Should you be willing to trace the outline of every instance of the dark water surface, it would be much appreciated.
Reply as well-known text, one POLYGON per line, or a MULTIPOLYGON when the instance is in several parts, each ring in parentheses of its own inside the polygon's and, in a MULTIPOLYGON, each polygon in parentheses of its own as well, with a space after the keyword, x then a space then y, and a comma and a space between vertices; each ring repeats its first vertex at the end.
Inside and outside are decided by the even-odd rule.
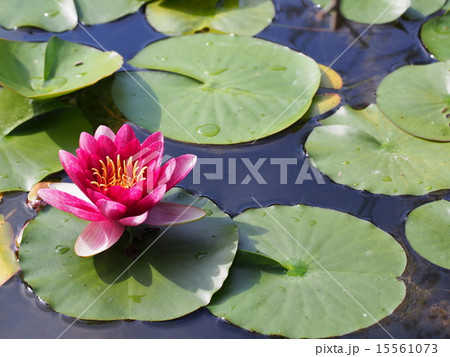
MULTIPOLYGON (((402 277, 407 287, 407 297, 394 313, 377 324, 345 336, 349 338, 389 338, 383 328, 396 338, 449 338, 450 334, 448 323, 450 275, 448 271, 429 263, 412 250, 404 235, 404 226, 407 214, 414 208, 431 201, 442 198, 450 199, 449 191, 434 192, 422 197, 405 196, 393 197, 358 191, 334 183, 326 177, 322 177, 325 183, 320 185, 316 180, 306 180, 301 185, 294 182, 305 159, 303 144, 314 126, 319 125, 317 119, 304 124, 300 122, 282 132, 251 144, 224 146, 191 145, 167 140, 166 154, 177 156, 186 153, 196 154, 200 158, 223 158, 224 179, 208 180, 202 175, 197 183, 191 173, 181 185, 191 192, 209 197, 226 212, 233 216, 250 207, 259 207, 255 200, 264 206, 275 204, 295 205, 299 203, 339 210, 369 221, 391 234, 404 248, 408 257, 408 265, 402 277), (253 176, 248 184, 240 184, 249 173, 241 158, 248 158, 254 164, 259 159, 265 159, 259 171, 267 184, 258 184, 253 176), (288 165, 287 183, 280 184, 280 167, 269 163, 270 158, 289 158, 296 161, 298 165, 288 165), (230 162, 236 162, 236 184, 228 184, 230 162)), ((310 56, 320 63, 331 65, 344 78, 344 87, 340 92, 344 103, 361 108, 375 101, 375 91, 382 78, 395 69, 406 64, 420 64, 434 62, 418 40, 418 32, 423 21, 400 20, 392 24, 373 26, 356 42, 358 35, 367 29, 367 25, 345 22, 335 32, 329 31, 329 16, 319 24, 315 18, 317 10, 306 1, 294 0, 276 0, 277 15, 272 25, 257 36, 285 45, 310 56)), ((264 337, 228 324, 212 315, 204 308, 185 317, 172 321, 155 323, 132 321, 97 323, 76 322, 64 333, 63 338, 257 338, 264 337)), ((18 275, 0 289, 0 338, 57 338, 74 320, 54 312, 36 298, 25 286, 18 275)), ((81 28, 57 35, 64 39, 93 46, 118 51, 127 61, 148 44, 165 37, 152 29, 147 23, 142 11, 109 24, 86 27, 92 38, 81 28)), ((26 194, 7 194, 0 206, 0 213, 5 214, 18 207, 10 222, 17 231, 34 214, 24 207, 26 194)), ((52 34, 38 30, 23 29, 8 31, 0 28, 0 37, 15 40, 46 41, 52 34)), ((201 173, 215 173, 215 165, 202 165, 201 173)), ((142 138, 147 135, 145 131, 137 129, 142 138)))

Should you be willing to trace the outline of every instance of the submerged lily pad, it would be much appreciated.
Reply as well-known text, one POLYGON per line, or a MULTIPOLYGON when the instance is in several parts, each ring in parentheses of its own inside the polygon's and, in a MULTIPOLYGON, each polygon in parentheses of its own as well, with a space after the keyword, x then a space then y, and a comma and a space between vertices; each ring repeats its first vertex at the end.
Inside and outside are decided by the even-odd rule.
POLYGON ((36 99, 48 99, 72 92, 92 84, 113 73, 121 67, 123 60, 121 56, 114 51, 106 53, 90 47, 65 41, 53 36, 47 43, 17 42, 0 39, 0 84, 26 97, 36 99))
POLYGON ((426 139, 440 141, 450 141, 450 61, 443 63, 435 63, 427 65, 421 65, 405 66, 398 69, 383 79, 377 91, 377 103, 382 112, 399 127, 411 134, 426 139))
POLYGON ((14 275, 18 272, 20 268, 12 248, 14 238, 14 234, 12 229, 9 223, 5 221, 3 215, 0 215, 0 287, 6 282, 14 275))
POLYGON ((78 146, 78 139, 81 132, 92 130, 90 125, 77 110, 68 109, 53 112, 37 119, 23 124, 7 135, 0 135, 0 192, 15 190, 24 191, 29 191, 33 185, 51 173, 60 171, 62 167, 58 157, 58 151, 62 149, 73 152, 78 146))
POLYGON ((168 194, 167 201, 194 205, 208 211, 210 215, 198 221, 143 235, 141 244, 132 249, 128 244, 127 237, 122 237, 117 244, 105 252, 91 258, 81 258, 75 255, 72 248, 77 237, 88 222, 79 219, 71 215, 50 207, 43 209, 35 220, 30 223, 25 230, 20 251, 20 260, 25 280, 32 286, 36 294, 48 302, 55 311, 82 319, 107 320, 129 319, 148 320, 169 320, 185 315, 209 303, 213 294, 221 287, 236 253, 238 238, 237 228, 231 219, 207 198, 196 198, 179 189, 174 189, 168 194), (124 254, 125 250, 137 256, 144 253, 136 260, 124 254))
POLYGON ((419 207, 413 210, 409 215, 405 226, 406 234, 408 240, 412 246, 417 252, 428 260, 437 265, 450 269, 450 201, 441 200, 441 201, 432 202, 419 207))
POLYGON ((388 315, 400 304, 405 295, 405 285, 396 279, 404 270, 406 263, 405 253, 398 243, 390 236, 366 221, 360 220, 348 214, 325 209, 299 205, 295 206, 274 206, 262 209, 249 209, 234 219, 239 229, 240 238, 239 249, 265 256, 279 263, 282 269, 270 262, 262 262, 252 256, 246 264, 243 256, 232 268, 224 286, 214 297, 208 308, 214 315, 222 317, 241 327, 262 333, 280 335, 293 338, 317 338, 342 335, 371 325, 388 315))
POLYGON ((151 131, 161 130, 164 135, 176 140, 209 144, 229 144, 249 141, 281 131, 295 122, 307 111, 320 82, 320 72, 314 60, 300 53, 295 52, 283 46, 255 38, 209 34, 197 34, 158 41, 141 51, 130 63, 135 66, 168 72, 145 71, 130 74, 118 73, 113 88, 113 97, 118 107, 127 118, 151 131))
POLYGON ((5 88, 0 88, 0 116, 1 120, 0 125, 0 135, 5 135, 24 122, 37 116, 66 106, 63 102, 56 101, 38 102, 15 93, 5 88))
POLYGON ((146 15, 150 24, 158 31, 171 36, 175 36, 193 33, 197 31, 210 31, 222 33, 231 33, 239 35, 253 36, 261 31, 270 24, 275 14, 274 6, 271 0, 248 0, 246 1, 230 0, 219 1, 215 0, 197 0, 187 2, 183 0, 160 0, 148 4, 146 10, 146 15))
POLYGON ((0 0, 0 25, 8 29, 12 29, 25 26, 36 27, 53 32, 62 32, 74 29, 77 25, 77 12, 73 0, 41 0, 30 2, 30 0, 0 0))
POLYGON ((75 0, 76 6, 80 20, 85 24, 90 25, 109 22, 117 19, 129 14, 134 13, 144 4, 151 0, 94 0, 96 1, 88 0, 75 0))
MULTIPOLYGON (((340 9, 341 14, 346 18, 357 22, 369 24, 378 24, 387 23, 395 20, 401 16, 411 5, 411 0, 341 0, 340 9)), ((311 0, 315 3, 323 7, 329 4, 332 0, 311 0)))
POLYGON ((329 176, 333 181, 361 190, 365 190, 375 193, 394 195, 408 194, 413 195, 422 195, 435 190, 450 188, 450 176, 449 171, 450 155, 450 143, 439 143, 420 139, 408 134, 396 126, 383 115, 376 105, 372 105, 363 110, 354 110, 347 106, 341 108, 333 115, 322 122, 323 126, 314 128, 305 145, 306 150, 319 170, 329 176))
POLYGON ((410 19, 419 19, 425 17, 434 13, 441 9, 447 0, 411 0, 411 7, 407 11, 405 15, 410 19))
POLYGON ((450 42, 450 12, 448 12, 442 16, 434 18, 426 22, 423 26, 421 32, 421 38, 426 48, 440 61, 445 61, 450 60, 450 46, 448 45, 450 42))

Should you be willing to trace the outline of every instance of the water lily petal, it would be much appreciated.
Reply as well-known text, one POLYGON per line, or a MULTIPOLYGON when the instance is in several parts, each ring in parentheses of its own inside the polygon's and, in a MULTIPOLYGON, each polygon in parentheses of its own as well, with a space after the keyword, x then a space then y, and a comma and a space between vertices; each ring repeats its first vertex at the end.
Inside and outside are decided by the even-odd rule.
POLYGON ((175 170, 176 165, 176 161, 175 158, 171 158, 159 169, 159 173, 158 177, 154 177, 154 180, 157 179, 157 186, 165 184, 170 181, 172 175, 175 170))
POLYGON ((85 177, 84 170, 80 167, 78 159, 73 155, 63 150, 59 150, 59 157, 62 165, 64 169, 70 178, 81 190, 85 191, 85 182, 83 178, 85 177))
POLYGON ((135 212, 135 215, 139 215, 147 211, 148 211, 156 205, 163 197, 166 191, 166 187, 167 186, 163 185, 154 189, 138 202, 133 209, 133 212, 135 212))
POLYGON ((125 226, 117 222, 109 220, 101 222, 92 222, 85 228, 79 236, 75 244, 75 253, 81 257, 90 257, 106 250, 116 243, 120 238, 125 228, 125 226))
POLYGON ((195 155, 187 154, 188 155, 183 155, 174 159, 176 163, 175 168, 170 178, 166 184, 168 190, 177 184, 183 179, 185 178, 188 173, 192 170, 195 165, 197 158, 195 155))
POLYGON ((136 158, 140 160, 140 166, 147 166, 147 172, 151 172, 160 167, 164 150, 163 143, 158 141, 146 146, 142 146, 140 153, 141 155, 136 158))
POLYGON ((142 224, 147 219, 148 213, 149 212, 146 212, 141 215, 137 216, 123 218, 119 220, 119 224, 120 223, 126 226, 136 226, 142 224))
MULTIPOLYGON (((109 137, 101 135, 97 141, 97 154, 102 158, 106 158, 107 156, 110 157, 115 163, 115 157, 117 149, 116 145, 115 145, 113 139, 112 141, 109 137)), ((103 161, 106 163, 104 159, 103 161)))
POLYGON ((92 154, 96 154, 97 152, 96 146, 96 141, 93 136, 83 131, 80 135, 79 144, 80 148, 85 151, 92 154))
POLYGON ((38 191, 38 195, 47 203, 51 205, 60 210, 73 214, 78 217, 85 220, 92 221, 102 221, 106 218, 102 215, 97 207, 91 203, 65 192, 53 189, 42 189, 38 191))
POLYGON ((119 186, 111 186, 107 192, 107 196, 114 201, 118 202, 128 207, 130 207, 137 203, 142 197, 144 192, 144 189, 141 184, 137 184, 137 185, 131 188, 126 188, 119 186))
POLYGON ((103 125, 100 125, 97 129, 95 133, 94 138, 98 140, 101 136, 105 136, 110 138, 113 142, 115 140, 115 136, 116 136, 112 130, 108 127, 103 125))
POLYGON ((162 146, 164 145, 164 137, 161 132, 156 132, 146 138, 146 140, 142 143, 142 147, 148 147, 152 144, 159 142, 163 145, 162 146))
POLYGON ((136 136, 132 128, 128 124, 124 124, 118 131, 115 138, 115 143, 118 149, 124 146, 131 141, 136 139, 136 136))
POLYGON ((48 188, 53 189, 65 192, 69 194, 85 201, 92 204, 91 200, 87 197, 85 193, 76 185, 73 183, 52 182, 48 184, 48 188))
POLYGON ((181 224, 187 223, 198 220, 202 218, 206 215, 206 212, 199 208, 194 206, 190 206, 166 202, 161 202, 158 204, 147 213, 149 213, 148 217, 144 223, 154 226, 165 226, 181 224))
POLYGON ((111 220, 118 220, 122 218, 125 214, 127 208, 126 206, 114 201, 105 199, 101 199, 96 202, 96 205, 99 209, 103 216, 111 220))
POLYGON ((120 155, 121 159, 123 160, 127 159, 131 157, 133 161, 137 159, 140 155, 141 147, 141 145, 138 139, 134 139, 125 145, 121 147, 118 147, 117 155, 120 155))

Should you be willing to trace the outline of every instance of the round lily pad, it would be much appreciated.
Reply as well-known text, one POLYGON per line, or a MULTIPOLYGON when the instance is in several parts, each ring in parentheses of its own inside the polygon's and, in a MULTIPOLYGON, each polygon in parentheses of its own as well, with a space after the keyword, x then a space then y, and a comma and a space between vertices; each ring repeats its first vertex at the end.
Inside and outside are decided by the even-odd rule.
POLYGON ((140 243, 130 245, 125 235, 113 247, 101 254, 88 258, 81 258, 75 255, 73 245, 78 235, 88 223, 71 215, 47 206, 25 229, 20 250, 20 261, 25 280, 32 286, 36 294, 49 303, 54 310, 67 315, 89 320, 107 320, 130 319, 159 321, 173 319, 187 314, 209 303, 212 296, 223 284, 237 249, 238 233, 234 222, 208 199, 195 197, 179 189, 173 189, 164 200, 184 204, 192 204, 207 211, 207 216, 199 221, 150 232, 140 233, 140 243))
POLYGON ((0 25, 8 29, 12 29, 25 26, 36 27, 53 32, 62 32, 74 29, 77 25, 77 12, 73 0, 41 0, 30 2, 30 0, 0 0, 0 25))
POLYGON ((92 130, 91 126, 78 110, 70 109, 65 109, 50 113, 42 117, 23 124, 7 135, 0 135, 0 192, 15 190, 24 191, 29 191, 33 185, 48 175, 61 170, 62 166, 58 157, 58 151, 62 149, 73 152, 78 146, 78 139, 81 132, 92 130))
POLYGON ((421 195, 437 190, 450 188, 450 175, 448 175, 450 143, 440 143, 421 139, 408 134, 400 129, 384 116, 375 104, 363 110, 355 110, 347 106, 342 107, 333 115, 322 122, 323 126, 314 128, 305 145, 306 150, 319 170, 329 176, 333 181, 361 190, 365 190, 375 193, 394 195, 421 195))
POLYGON ((34 99, 48 99, 72 92, 92 84, 110 75, 120 68, 123 62, 122 57, 114 51, 106 53, 91 47, 65 41, 53 36, 47 43, 25 42, 17 42, 0 39, 0 84, 24 96, 34 99))
POLYGON ((253 36, 261 31, 270 24, 275 14, 274 6, 271 0, 249 0, 245 1, 227 0, 222 1, 212 0, 197 0, 187 2, 183 0, 160 0, 148 4, 146 10, 146 15, 150 24, 158 31, 171 36, 175 36, 193 33, 197 31, 210 31, 222 33, 233 33, 239 35, 253 36))
POLYGON ((208 144, 229 144, 250 141, 281 131, 295 122, 307 111, 320 82, 320 72, 315 61, 304 55, 270 42, 254 38, 209 34, 196 34, 162 40, 150 45, 129 62, 135 66, 167 72, 146 71, 129 74, 123 73, 117 74, 112 90, 114 101, 127 118, 151 131, 162 131, 164 135, 175 140, 208 144))
POLYGON ((1 120, 0 125, 0 135, 5 135, 24 122, 37 116, 66 106, 65 104, 59 101, 54 101, 38 102, 15 93, 5 88, 0 88, 0 116, 1 120))
POLYGON ((421 65, 405 66, 398 69, 383 79, 377 91, 377 103, 379 107, 387 117, 399 127, 411 134, 426 139, 440 141, 450 141, 450 90, 449 86, 450 80, 450 61, 443 63, 435 63, 427 65, 421 65))
MULTIPOLYGON (((411 0, 341 0, 340 5, 340 13, 346 18, 357 22, 369 24, 378 24, 387 23, 395 20, 401 16, 411 5, 411 0)), ((327 6, 332 0, 311 0, 321 6, 327 6)))
POLYGON ((88 0, 75 0, 76 6, 80 20, 85 24, 90 25, 104 23, 112 21, 129 14, 134 13, 144 4, 151 0, 94 0, 96 1, 88 0))
POLYGON ((406 266, 406 257, 402 248, 393 238, 370 223, 341 212, 299 205, 295 206, 273 206, 262 209, 249 209, 234 219, 238 227, 240 236, 239 249, 267 257, 280 264, 275 267, 273 263, 244 254, 233 266, 224 287, 216 294, 208 308, 214 315, 222 317, 241 327, 266 334, 280 335, 293 338, 318 338, 342 335, 371 325, 390 314, 402 301, 405 295, 405 285, 397 279, 406 266))
POLYGON ((450 12, 448 12, 442 16, 434 18, 426 22, 423 26, 421 30, 421 38, 426 48, 440 61, 445 61, 450 60, 450 47, 448 44, 450 41, 450 12))
POLYGON ((441 200, 441 201, 432 202, 419 207, 413 210, 409 215, 405 227, 407 239, 415 250, 426 259, 437 265, 450 269, 450 201, 441 200))
POLYGON ((19 271, 19 264, 16 258, 15 253, 12 248, 14 238, 14 234, 10 224, 6 222, 3 215, 0 215, 0 286, 1 286, 19 271))
POLYGON ((441 9, 447 0, 411 0, 411 6, 404 15, 410 19, 419 19, 427 16, 432 14, 441 9))

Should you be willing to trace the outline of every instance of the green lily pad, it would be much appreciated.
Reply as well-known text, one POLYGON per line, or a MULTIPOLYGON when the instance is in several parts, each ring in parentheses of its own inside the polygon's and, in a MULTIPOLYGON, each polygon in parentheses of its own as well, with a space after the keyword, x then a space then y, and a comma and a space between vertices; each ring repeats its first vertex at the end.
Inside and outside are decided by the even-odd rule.
POLYGON ((151 131, 161 130, 164 135, 175 140, 208 144, 229 144, 250 141, 281 131, 295 122, 307 111, 320 82, 320 72, 315 61, 304 55, 270 42, 254 38, 209 34, 198 34, 162 40, 150 45, 130 61, 132 65, 166 72, 145 71, 130 74, 118 73, 112 91, 115 103, 127 118, 151 131))
POLYGON ((0 125, 0 135, 5 135, 11 132, 16 127, 30 119, 37 116, 66 106, 63 102, 56 101, 38 102, 15 93, 5 88, 0 88, 0 116, 1 120, 0 125))
POLYGON ((273 206, 262 209, 249 209, 234 219, 239 229, 240 239, 239 248, 265 256, 280 263, 284 270, 269 263, 261 263, 252 258, 245 264, 234 264, 225 285, 214 297, 208 308, 214 315, 222 317, 241 327, 266 334, 280 335, 293 338, 318 338, 342 335, 371 325, 390 314, 402 301, 405 295, 405 285, 397 279, 406 266, 406 257, 402 248, 393 238, 370 223, 345 213, 319 208, 298 205, 294 206, 273 206))
POLYGON ((400 129, 384 116, 375 104, 363 110, 354 110, 347 106, 342 107, 333 115, 322 122, 323 126, 314 128, 305 145, 306 150, 319 170, 329 176, 333 181, 361 190, 365 190, 375 193, 394 195, 423 195, 431 191, 450 188, 450 177, 448 168, 450 161, 450 143, 440 143, 424 140, 410 135, 400 129))
POLYGON ((4 216, 0 214, 0 287, 6 282, 14 275, 18 272, 20 268, 14 252, 12 249, 12 246, 14 238, 14 234, 12 229, 9 223, 4 220, 4 216))
POLYGON ((120 68, 123 62, 122 56, 114 52, 105 53, 94 48, 65 41, 53 36, 48 43, 17 42, 0 39, 0 51, 2 55, 0 59, 0 84, 26 97, 34 99, 48 99, 72 92, 92 84, 110 75, 120 68))
POLYGON ((383 79, 377 91, 377 103, 382 112, 394 123, 402 129, 413 135, 430 140, 441 141, 450 141, 450 89, 448 84, 450 80, 450 60, 449 62, 417 66, 405 66, 395 71, 383 79))
POLYGON ((434 18, 426 22, 423 26, 421 30, 421 38, 426 48, 440 61, 445 61, 450 60, 450 47, 448 44, 450 41, 450 12, 448 12, 442 16, 434 18))
POLYGON ((87 223, 71 215, 50 207, 43 209, 35 220, 30 223, 25 230, 20 251, 20 260, 25 280, 32 286, 36 294, 49 303, 54 310, 67 315, 89 320, 107 320, 132 319, 157 321, 173 319, 187 314, 209 303, 213 294, 221 287, 236 253, 238 238, 237 228, 231 219, 207 198, 196 198, 180 189, 174 189, 168 194, 167 201, 185 204, 193 204, 207 211, 209 215, 199 221, 169 228, 158 233, 144 235, 138 252, 146 252, 130 266, 134 260, 123 253, 128 243, 127 237, 122 237, 117 244, 105 252, 90 258, 81 258, 75 255, 73 248, 75 240, 87 223))
POLYGON ((405 228, 407 238, 413 248, 421 255, 428 260, 437 265, 450 269, 450 201, 441 200, 441 201, 432 202, 419 207, 413 210, 408 217, 405 228))
POLYGON ((8 29, 12 29, 25 26, 36 27, 53 32, 62 32, 74 29, 77 25, 77 12, 73 0, 42 0, 30 2, 30 0, 0 0, 0 25, 8 29))
MULTIPOLYGON (((381 24, 390 22, 399 18, 411 5, 411 0, 341 0, 340 9, 341 14, 346 18, 356 22, 371 24, 381 24)), ((332 0, 311 0, 315 3, 323 7, 328 5, 332 0)))
POLYGON ((209 31, 221 33, 231 33, 239 35, 252 36, 260 32, 270 24, 275 14, 274 6, 271 0, 248 0, 246 1, 230 0, 219 1, 215 0, 197 0, 187 2, 183 0, 161 0, 149 3, 146 10, 147 21, 158 31, 170 36, 177 36, 185 34, 191 34, 197 31, 209 31))
POLYGON ((411 6, 404 15, 413 20, 422 18, 432 14, 436 12, 442 8, 446 2, 446 0, 411 0, 411 6))
POLYGON ((90 125, 77 110, 68 109, 53 112, 41 117, 37 120, 33 120, 23 124, 9 134, 4 136, 0 135, 0 192, 15 190, 24 191, 29 191, 33 185, 51 173, 60 171, 62 167, 58 157, 58 151, 62 149, 73 152, 78 146, 79 134, 83 131, 88 131, 92 129, 90 125))
POLYGON ((129 14, 134 13, 144 4, 151 0, 94 0, 96 1, 88 0, 75 0, 76 6, 80 20, 85 24, 90 25, 109 22, 117 19, 129 14))

